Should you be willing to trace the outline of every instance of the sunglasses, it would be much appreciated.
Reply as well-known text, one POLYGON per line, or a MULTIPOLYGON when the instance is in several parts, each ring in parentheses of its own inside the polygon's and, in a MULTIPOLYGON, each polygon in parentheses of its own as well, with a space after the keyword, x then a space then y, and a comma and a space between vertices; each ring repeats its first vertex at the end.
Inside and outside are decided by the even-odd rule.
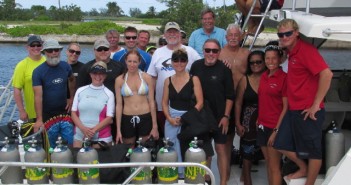
POLYGON ((217 54, 219 51, 219 49, 216 49, 206 48, 204 49, 205 53, 210 53, 211 52, 215 54, 217 54))
POLYGON ((54 49, 46 49, 44 50, 48 53, 53 53, 54 51, 57 52, 58 52, 62 49, 56 48, 54 49))
POLYGON ((292 31, 282 32, 278 32, 277 35, 279 38, 283 38, 285 35, 285 37, 289 37, 293 34, 294 30, 290 30, 292 31))
POLYGON ((76 55, 80 55, 81 53, 81 51, 77 51, 72 49, 67 50, 70 52, 68 53, 74 54, 75 52, 76 55))
POLYGON ((135 40, 137 39, 137 36, 125 36, 125 39, 130 40, 130 39, 135 40))
POLYGON ((178 57, 180 58, 174 58, 173 57, 172 62, 177 63, 187 63, 187 59, 182 57, 178 57))
POLYGON ((98 52, 99 52, 106 51, 104 52, 109 51, 109 48, 105 47, 104 47, 100 47, 95 50, 98 52))
POLYGON ((263 61, 261 60, 255 60, 257 61, 252 61, 248 62, 251 64, 249 65, 256 65, 254 64, 259 65, 263 63, 263 61))
POLYGON ((32 45, 28 45, 33 48, 34 47, 42 47, 42 44, 30 44, 32 45))

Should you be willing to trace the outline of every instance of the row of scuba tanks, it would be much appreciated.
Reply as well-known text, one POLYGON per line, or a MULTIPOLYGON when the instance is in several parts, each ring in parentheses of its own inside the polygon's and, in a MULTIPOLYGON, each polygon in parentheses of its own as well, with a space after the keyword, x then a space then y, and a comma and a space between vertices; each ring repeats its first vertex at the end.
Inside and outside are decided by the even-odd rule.
MULTIPOLYGON (((0 162, 20 162, 20 155, 18 149, 18 144, 17 140, 11 140, 5 137, 5 141, 1 141, 0 162)), ((51 154, 51 163, 59 163, 72 164, 73 160, 72 153, 60 136, 56 142, 57 146, 49 151, 51 154)), ((46 153, 37 140, 34 137, 28 141, 29 145, 25 152, 24 158, 25 162, 36 163, 46 163, 46 153)), ((44 167, 26 167, 25 174, 28 184, 49 184, 50 169, 44 167)), ((77 152, 77 164, 98 164, 98 153, 95 149, 91 147, 91 143, 87 138, 83 142, 83 147, 77 152)), ((189 149, 185 152, 185 162, 193 162, 206 164, 206 156, 204 151, 198 146, 200 142, 196 137, 191 141, 189 149)), ((151 162, 152 158, 150 150, 141 144, 141 139, 138 140, 138 146, 133 149, 129 149, 127 155, 132 163, 136 163, 151 162)), ((63 168, 51 167, 52 182, 56 184, 72 184, 74 181, 74 170, 71 168, 63 168)), ((157 167, 157 171, 158 183, 165 184, 178 183, 178 171, 177 167, 168 166, 170 167, 157 167)), ((22 168, 15 166, 9 166, 6 170, 0 177, 2 184, 23 184, 22 168)), ((78 172, 79 184, 100 184, 99 168, 78 168, 78 172)), ((177 162, 177 153, 173 147, 173 143, 168 139, 164 139, 164 146, 157 152, 157 162, 177 162)), ((190 166, 185 168, 185 173, 184 182, 194 184, 205 183, 205 169, 190 166)), ((150 167, 144 167, 132 180, 132 184, 152 184, 152 171, 150 167)), ((137 168, 135 167, 130 168, 132 174, 137 168)))

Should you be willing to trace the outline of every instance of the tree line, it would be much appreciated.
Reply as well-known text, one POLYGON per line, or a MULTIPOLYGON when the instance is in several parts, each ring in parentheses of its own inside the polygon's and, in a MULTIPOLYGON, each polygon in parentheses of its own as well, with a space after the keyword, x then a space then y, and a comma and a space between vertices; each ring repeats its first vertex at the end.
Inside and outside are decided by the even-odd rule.
MULTIPOLYGON (((106 8, 101 8, 98 10, 94 8, 84 13, 79 6, 73 4, 64 6, 61 7, 59 2, 59 7, 52 5, 48 9, 44 6, 38 5, 34 5, 29 9, 25 9, 19 4, 14 1, 16 0, 0 0, 0 20, 7 21, 26 21, 30 20, 41 21, 81 21, 85 16, 94 17, 107 17, 112 18, 125 17, 127 16, 120 6, 118 6, 117 2, 109 2, 106 4, 106 8)), ((168 9, 158 12, 154 6, 149 7, 147 12, 143 13, 139 8, 130 8, 129 13, 129 17, 142 18, 161 18, 161 25, 165 25, 166 22, 173 21, 178 22, 183 30, 189 33, 193 30, 201 26, 200 17, 201 11, 209 5, 200 0, 156 0, 162 3, 164 3, 168 9)), ((233 17, 237 10, 235 6, 223 6, 214 8, 217 17, 216 20, 216 25, 220 27, 225 28, 228 24, 234 22, 233 17)), ((163 27, 159 30, 162 31, 163 27)))

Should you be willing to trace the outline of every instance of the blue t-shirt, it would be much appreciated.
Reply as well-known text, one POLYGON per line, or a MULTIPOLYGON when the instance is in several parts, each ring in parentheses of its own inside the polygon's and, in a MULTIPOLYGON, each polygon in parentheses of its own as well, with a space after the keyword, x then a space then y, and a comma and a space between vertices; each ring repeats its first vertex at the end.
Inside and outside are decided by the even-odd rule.
POLYGON ((216 27, 215 26, 213 32, 209 35, 208 35, 205 33, 203 28, 200 28, 192 32, 192 33, 189 39, 188 45, 195 49, 200 55, 201 57, 205 56, 203 54, 203 46, 206 40, 210 39, 214 39, 218 40, 221 47, 222 49, 223 47, 223 46, 227 44, 226 37, 225 39, 226 33, 226 32, 224 29, 216 27))
MULTIPOLYGON (((151 62, 151 58, 150 54, 138 48, 137 49, 137 50, 141 56, 141 62, 139 66, 139 69, 145 72, 146 72, 149 67, 149 66, 151 62)), ((112 59, 116 61, 121 62, 126 66, 125 61, 125 56, 128 51, 126 50, 128 49, 124 49, 114 54, 112 59)))
POLYGON ((50 66, 45 62, 36 68, 33 72, 33 76, 32 78, 33 82, 33 86, 42 86, 43 96, 42 102, 43 106, 43 113, 51 114, 58 113, 64 111, 66 106, 67 100, 67 95, 68 79, 72 74, 72 70, 69 64, 65 62, 61 61, 57 66, 50 66))

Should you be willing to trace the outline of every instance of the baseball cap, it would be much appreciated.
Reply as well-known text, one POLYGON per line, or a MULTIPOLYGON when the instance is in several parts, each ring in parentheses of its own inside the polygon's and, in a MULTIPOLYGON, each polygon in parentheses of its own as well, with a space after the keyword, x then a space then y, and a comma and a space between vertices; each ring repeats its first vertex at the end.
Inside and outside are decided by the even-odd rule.
POLYGON ((103 38, 99 39, 97 39, 94 44, 94 48, 97 49, 100 47, 104 47, 109 48, 110 46, 109 42, 105 39, 103 38))
POLYGON ((27 41, 27 45, 31 45, 33 42, 37 42, 42 43, 42 38, 41 40, 40 36, 36 35, 33 35, 29 36, 27 41))
POLYGON ((172 28, 177 30, 180 31, 180 29, 179 25, 175 22, 168 22, 165 26, 165 32, 170 29, 172 29, 172 28))
POLYGON ((90 69, 90 71, 88 72, 93 73, 102 73, 106 74, 107 72, 107 67, 106 63, 105 63, 102 61, 97 61, 99 62, 94 63, 90 69))
POLYGON ((60 43, 56 40, 54 39, 49 39, 45 41, 44 42, 43 47, 41 51, 43 51, 47 49, 61 49, 64 47, 58 44, 60 43))
POLYGON ((154 46, 149 46, 148 48, 147 46, 146 52, 148 52, 153 49, 157 50, 155 49, 158 49, 154 46))

